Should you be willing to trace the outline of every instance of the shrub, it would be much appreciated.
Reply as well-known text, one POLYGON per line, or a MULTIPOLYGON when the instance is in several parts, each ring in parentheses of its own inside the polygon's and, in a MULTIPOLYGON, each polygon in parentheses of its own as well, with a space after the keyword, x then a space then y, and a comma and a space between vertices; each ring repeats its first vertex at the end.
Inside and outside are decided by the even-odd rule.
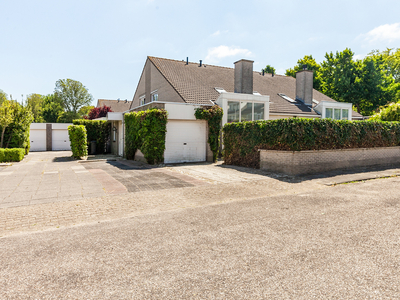
POLYGON ((126 157, 129 159, 134 159, 135 153, 137 149, 141 150, 145 158, 149 164, 159 163, 163 162, 163 156, 165 149, 165 142, 167 118, 167 112, 163 109, 157 109, 153 108, 145 111, 133 112, 125 114, 125 145, 126 157))
POLYGON ((101 154, 106 153, 106 145, 110 138, 111 125, 112 124, 104 120, 93 120, 77 119, 72 121, 74 125, 81 125, 85 126, 87 133, 87 145, 89 145, 91 141, 96 141, 96 153, 101 154))
POLYGON ((329 119, 305 119, 291 118, 274 120, 233 123, 226 124, 223 129, 225 153, 224 154, 225 164, 231 164, 252 167, 259 167, 259 156, 258 149, 295 151, 306 150, 321 150, 355 148, 382 147, 400 146, 400 122, 394 122, 346 121, 341 121, 329 119))
POLYGON ((21 148, 7 148, 9 149, 0 148, 0 163, 3 162, 17 162, 21 161, 24 157, 25 153, 25 149, 21 148))
POLYGON ((207 120, 208 124, 209 133, 208 134, 208 141, 210 148, 213 153, 213 162, 216 162, 219 153, 220 139, 223 111, 221 107, 215 105, 211 107, 205 107, 197 108, 195 112, 196 119, 207 120))
POLYGON ((85 126, 81 125, 72 125, 68 126, 68 131, 73 157, 79 159, 88 155, 87 146, 87 135, 85 126))

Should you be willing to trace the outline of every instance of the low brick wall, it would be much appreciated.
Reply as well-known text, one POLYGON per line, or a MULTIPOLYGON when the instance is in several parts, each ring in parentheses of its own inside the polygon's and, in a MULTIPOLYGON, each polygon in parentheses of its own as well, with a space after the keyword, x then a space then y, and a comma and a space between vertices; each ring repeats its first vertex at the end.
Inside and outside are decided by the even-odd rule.
POLYGON ((260 149, 260 169, 294 175, 313 174, 338 169, 347 169, 357 167, 361 167, 377 165, 400 164, 400 147, 384 147, 380 148, 370 148, 348 149, 324 150, 298 151, 286 151, 264 150, 260 149))

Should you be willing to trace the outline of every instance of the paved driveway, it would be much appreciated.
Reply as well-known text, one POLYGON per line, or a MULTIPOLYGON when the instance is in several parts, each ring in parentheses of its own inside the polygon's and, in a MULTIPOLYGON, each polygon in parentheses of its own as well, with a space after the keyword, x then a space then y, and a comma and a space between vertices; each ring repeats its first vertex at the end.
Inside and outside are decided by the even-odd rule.
POLYGON ((10 166, 0 167, 0 208, 31 205, 75 200, 100 197, 108 195, 125 194, 131 192, 176 188, 207 184, 207 182, 176 172, 167 169, 151 168, 142 164, 130 161, 90 161, 82 163, 71 159, 71 151, 60 151, 58 152, 30 152, 22 162, 15 163, 10 166))

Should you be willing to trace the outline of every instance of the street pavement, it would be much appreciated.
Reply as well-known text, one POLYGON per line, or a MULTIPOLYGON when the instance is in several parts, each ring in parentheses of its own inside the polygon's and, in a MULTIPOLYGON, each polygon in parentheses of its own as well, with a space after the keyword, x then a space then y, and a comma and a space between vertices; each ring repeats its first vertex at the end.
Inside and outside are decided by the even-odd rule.
POLYGON ((303 191, 244 200, 238 199, 221 203, 198 202, 196 206, 153 211, 122 219, 41 232, 17 234, 0 239, 0 299, 400 299, 400 220, 399 177, 340 185, 329 186, 319 189, 312 185, 303 191))
POLYGON ((125 161, 96 160, 84 163, 70 160, 67 152, 31 153, 22 163, 0 167, 0 188, 3 199, 0 209, 0 299, 400 299, 400 198, 398 192, 400 186, 399 169, 372 169, 304 177, 293 177, 250 169, 213 164, 187 164, 152 168, 146 165, 125 161), (35 199, 45 182, 58 191, 46 198, 35 199), (3 194, 4 187, 11 192, 6 198, 3 194), (14 195, 13 201, 3 201, 14 195), (38 187, 29 189, 30 183, 38 187))

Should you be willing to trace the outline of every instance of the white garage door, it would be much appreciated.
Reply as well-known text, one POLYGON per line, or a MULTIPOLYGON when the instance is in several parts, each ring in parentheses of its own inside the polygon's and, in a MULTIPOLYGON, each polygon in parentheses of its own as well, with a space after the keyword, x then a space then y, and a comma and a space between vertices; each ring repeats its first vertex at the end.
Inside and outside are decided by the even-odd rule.
POLYGON ((32 129, 31 127, 30 134, 30 151, 46 151, 46 129, 32 129))
POLYGON ((202 121, 198 120, 194 121, 181 120, 183 121, 173 120, 169 120, 167 124, 166 147, 164 154, 164 162, 167 163, 196 162, 206 161, 206 151, 207 141, 206 139, 207 135, 206 133, 207 125, 206 121, 202 121))
POLYGON ((67 130, 63 129, 53 129, 52 132, 52 150, 55 151, 64 151, 71 150, 69 137, 68 132, 67 130))

